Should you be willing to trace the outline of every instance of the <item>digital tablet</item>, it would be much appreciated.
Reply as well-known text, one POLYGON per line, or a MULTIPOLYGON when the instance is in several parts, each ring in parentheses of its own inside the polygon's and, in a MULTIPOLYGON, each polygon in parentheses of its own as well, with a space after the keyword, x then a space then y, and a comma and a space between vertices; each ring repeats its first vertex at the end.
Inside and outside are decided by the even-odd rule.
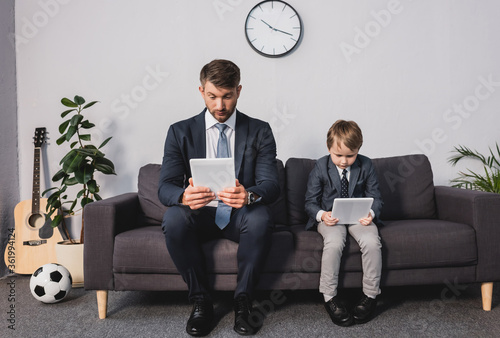
MULTIPOLYGON (((210 190, 216 194, 225 188, 230 187, 234 187, 236 183, 234 164, 234 158, 214 158, 212 159, 191 159, 190 162, 191 172, 194 186, 201 186, 210 188, 210 190)), ((217 194, 215 199, 218 199, 217 194)))
POLYGON ((368 216, 373 202, 373 198, 369 197, 367 198, 335 198, 334 201, 332 211, 332 217, 340 219, 339 220, 338 224, 354 224, 359 223, 359 219, 364 218, 368 216))

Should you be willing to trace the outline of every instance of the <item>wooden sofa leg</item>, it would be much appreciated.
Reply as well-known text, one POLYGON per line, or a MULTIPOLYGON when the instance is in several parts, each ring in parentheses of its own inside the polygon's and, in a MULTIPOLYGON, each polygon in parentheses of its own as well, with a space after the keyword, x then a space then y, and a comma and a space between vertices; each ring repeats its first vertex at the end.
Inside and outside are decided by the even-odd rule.
POLYGON ((493 286, 493 282, 485 282, 487 283, 482 283, 481 288, 482 299, 483 309, 485 311, 490 311, 491 309, 492 302, 493 286))
POLYGON ((97 303, 98 307, 99 319, 105 319, 107 314, 108 291, 106 290, 99 290, 96 292, 97 296, 97 303))

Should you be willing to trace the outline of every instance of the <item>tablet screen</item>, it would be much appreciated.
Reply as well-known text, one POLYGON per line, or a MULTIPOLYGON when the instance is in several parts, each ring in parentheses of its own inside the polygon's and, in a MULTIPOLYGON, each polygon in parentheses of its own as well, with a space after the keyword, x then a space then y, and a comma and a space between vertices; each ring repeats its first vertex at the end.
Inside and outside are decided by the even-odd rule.
POLYGON ((332 211, 332 217, 340 219, 339 220, 338 224, 354 224, 359 223, 359 219, 364 218, 368 216, 373 202, 373 198, 369 197, 367 198, 335 198, 334 201, 332 211))
MULTIPOLYGON (((234 162, 234 158, 215 158, 213 159, 191 159, 190 164, 193 181, 193 186, 201 186, 210 188, 210 190, 216 194, 226 188, 235 186, 236 182, 235 175, 234 162)), ((219 199, 217 195, 215 199, 219 199)))

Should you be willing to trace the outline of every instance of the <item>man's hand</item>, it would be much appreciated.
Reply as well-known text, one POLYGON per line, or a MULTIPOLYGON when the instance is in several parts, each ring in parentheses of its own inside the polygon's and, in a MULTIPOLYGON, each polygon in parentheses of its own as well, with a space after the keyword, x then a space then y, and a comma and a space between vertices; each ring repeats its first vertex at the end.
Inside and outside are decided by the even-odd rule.
POLYGON ((198 209, 206 205, 210 202, 215 199, 215 194, 207 187, 193 187, 193 179, 189 177, 189 186, 185 190, 182 199, 182 204, 188 206, 192 209, 198 209))
POLYGON ((363 218, 359 220, 360 223, 365 226, 370 225, 373 219, 373 218, 370 213, 366 218, 363 218))
POLYGON ((337 224, 339 220, 338 218, 333 218, 332 216, 332 212, 330 211, 326 212, 324 212, 321 217, 321 219, 324 223, 325 225, 329 226, 333 226, 337 224))
POLYGON ((240 184, 238 179, 236 179, 236 187, 226 188, 222 192, 218 192, 218 195, 221 201, 230 206, 234 208, 241 208, 247 204, 248 200, 248 192, 246 191, 244 186, 240 184))

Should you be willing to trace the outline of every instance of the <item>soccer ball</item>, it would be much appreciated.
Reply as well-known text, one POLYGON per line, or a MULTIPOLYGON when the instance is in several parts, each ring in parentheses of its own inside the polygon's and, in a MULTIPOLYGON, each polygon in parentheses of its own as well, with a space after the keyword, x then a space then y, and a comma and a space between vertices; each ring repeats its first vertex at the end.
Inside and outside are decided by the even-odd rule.
POLYGON ((72 285, 72 277, 68 270, 62 265, 54 263, 50 263, 44 265, 36 270, 31 277, 30 282, 30 289, 33 296, 38 300, 44 303, 55 303, 60 301, 65 298, 71 289, 72 285))

